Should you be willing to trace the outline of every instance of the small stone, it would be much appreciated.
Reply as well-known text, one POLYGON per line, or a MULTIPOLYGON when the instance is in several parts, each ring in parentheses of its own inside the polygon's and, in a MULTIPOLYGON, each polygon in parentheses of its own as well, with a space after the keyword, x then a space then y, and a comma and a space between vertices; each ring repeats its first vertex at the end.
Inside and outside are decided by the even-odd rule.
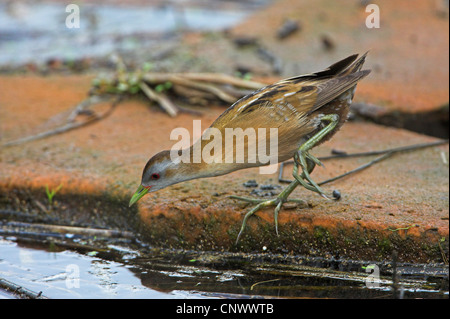
POLYGON ((248 180, 247 182, 243 183, 243 186, 246 187, 258 187, 258 185, 256 181, 254 180, 248 180))
POLYGON ((300 30, 300 25, 298 21, 292 20, 288 20, 278 29, 277 34, 278 39, 282 39, 286 38, 299 30, 300 30))
POLYGON ((279 185, 268 184, 266 185, 261 185, 260 188, 262 190, 273 190, 277 188, 281 188, 280 187, 279 185))
POLYGON ((339 200, 341 198, 341 194, 339 190, 333 190, 333 191, 332 195, 335 200, 339 200))

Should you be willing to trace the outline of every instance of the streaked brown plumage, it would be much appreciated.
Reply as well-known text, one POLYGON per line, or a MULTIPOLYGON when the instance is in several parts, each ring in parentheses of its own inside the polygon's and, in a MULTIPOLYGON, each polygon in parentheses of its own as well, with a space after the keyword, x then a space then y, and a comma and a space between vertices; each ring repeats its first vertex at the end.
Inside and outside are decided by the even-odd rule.
MULTIPOLYGON (((370 72, 369 70, 360 71, 367 53, 354 62, 358 55, 353 55, 333 65, 321 72, 289 78, 263 88, 240 99, 224 112, 211 126, 220 130, 224 136, 224 128, 255 128, 267 128, 278 128, 278 148, 279 156, 278 163, 291 159, 301 144, 321 128, 319 117, 326 114, 338 114, 340 119, 339 125, 319 143, 322 143, 330 139, 347 120, 348 114, 356 83, 370 72)), ((235 163, 226 168, 210 168, 216 171, 224 171, 228 173, 238 169, 262 165, 258 162, 239 165, 235 163)), ((244 150, 248 150, 248 144, 246 140, 244 150)), ((223 149, 223 159, 228 150, 223 149)), ((267 146, 269 137, 267 133, 267 146)), ((207 144, 208 140, 202 143, 207 144)))
MULTIPOLYGON (((223 137, 227 128, 255 129, 257 133, 259 128, 265 128, 267 132, 272 128, 278 128, 278 162, 282 162, 292 158, 306 142, 310 141, 316 133, 323 132, 327 124, 322 119, 333 115, 337 122, 313 145, 316 146, 330 139, 346 121, 355 90, 357 82, 369 74, 370 70, 361 70, 367 53, 358 58, 355 54, 332 65, 323 71, 289 78, 263 88, 238 100, 213 122, 210 127, 219 130, 223 137)), ((190 163, 172 162, 170 158, 170 151, 162 151, 151 158, 147 163, 143 172, 141 185, 131 200, 130 205, 137 201, 147 192, 152 192, 183 181, 199 178, 217 176, 244 168, 265 165, 258 160, 254 163, 247 162, 248 154, 245 154, 243 163, 226 163, 225 158, 231 151, 234 157, 239 146, 244 145, 244 151, 255 145, 249 145, 249 139, 244 137, 235 141, 232 148, 226 149, 222 142, 221 158, 217 158, 217 163, 193 163, 192 157, 194 153, 195 143, 190 147, 190 163)), ((278 210, 289 194, 299 183, 291 186, 288 192, 276 200, 271 201, 270 205, 277 205, 278 210)), ((300 183, 307 188, 322 193, 307 176, 307 184, 300 183)), ((196 143, 201 143, 202 150, 211 140, 199 139, 196 143)), ((306 158, 315 159, 307 153, 308 149, 303 151, 306 158)), ((300 167, 309 171, 308 165, 301 165, 297 162, 300 167)), ((269 134, 266 134, 266 145, 269 145, 269 134)))

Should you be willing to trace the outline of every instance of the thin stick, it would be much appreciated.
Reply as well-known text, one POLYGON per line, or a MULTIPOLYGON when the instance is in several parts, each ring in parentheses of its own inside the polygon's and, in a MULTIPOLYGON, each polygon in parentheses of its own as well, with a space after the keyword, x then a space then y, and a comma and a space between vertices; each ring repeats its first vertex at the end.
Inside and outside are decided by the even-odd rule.
MULTIPOLYGON (((378 155, 382 154, 383 155, 375 159, 352 170, 345 173, 321 182, 317 185, 321 185, 335 181, 344 177, 363 170, 377 163, 390 157, 394 154, 401 152, 411 151, 429 147, 437 146, 447 144, 450 140, 441 140, 434 142, 417 144, 384 150, 358 153, 344 154, 332 155, 334 156, 320 157, 317 159, 322 160, 326 160, 338 158, 346 158, 368 156, 378 155)), ((287 180, 282 178, 284 165, 289 164, 294 162, 292 161, 281 163, 279 175, 279 182, 286 183, 291 183, 291 180, 287 180)))
MULTIPOLYGON (((174 84, 182 85, 193 88, 212 93, 213 94, 222 100, 228 103, 232 103, 235 102, 236 98, 225 92, 217 87, 213 85, 194 81, 188 79, 184 77, 171 75, 167 75, 167 81, 171 82, 174 84)), ((151 74, 151 75, 148 74, 143 76, 143 80, 151 83, 160 82, 160 79, 156 80, 153 76, 155 75, 151 74)))
POLYGON ((215 95, 222 100, 228 103, 232 103, 236 101, 236 98, 215 86, 209 84, 197 82, 185 79, 178 78, 173 81, 175 84, 179 84, 209 92, 215 95))
POLYGON ((264 281, 258 282, 254 284, 250 287, 250 290, 253 290, 255 286, 259 285, 260 284, 266 283, 273 282, 281 280, 282 279, 277 278, 279 279, 273 279, 264 281))
POLYGON ((57 248, 69 249, 81 252, 107 252, 112 249, 99 246, 87 245, 85 242, 77 243, 69 240, 61 234, 49 233, 25 232, 12 231, 8 233, 8 231, 2 231, 3 235, 15 236, 15 241, 19 244, 34 244, 32 245, 40 244, 46 246, 50 244, 57 248))
POLYGON ((144 82, 140 82, 139 86, 144 93, 146 94, 149 99, 153 100, 159 104, 171 117, 175 117, 178 113, 177 107, 165 96, 157 93, 152 89, 145 83, 144 82))
POLYGON ((347 172, 337 176, 318 183, 318 185, 323 185, 337 180, 352 174, 356 173, 365 169, 371 166, 388 158, 394 154, 394 152, 390 152, 379 157, 350 171, 347 172))
POLYGON ((43 295, 41 291, 37 293, 29 289, 23 287, 19 285, 0 277, 0 287, 12 292, 17 295, 27 297, 25 298, 32 299, 48 299, 47 297, 43 295))
POLYGON ((226 74, 208 73, 147 73, 142 77, 147 81, 153 83, 157 82, 158 83, 170 81, 173 81, 173 79, 184 79, 194 81, 201 81, 211 83, 226 84, 244 88, 252 89, 254 90, 259 89, 265 86, 265 84, 253 81, 237 78, 226 74))
POLYGON ((196 80, 224 84, 229 84, 238 87, 246 88, 251 89, 260 89, 266 85, 255 81, 246 80, 228 75, 224 74, 210 73, 187 73, 182 75, 192 80, 196 80))
POLYGON ((106 112, 103 116, 99 116, 89 119, 84 122, 74 123, 68 123, 62 126, 52 130, 47 131, 34 135, 22 138, 5 143, 0 146, 3 147, 8 147, 17 145, 33 141, 55 135, 59 134, 96 122, 104 118, 112 112, 106 112))
POLYGON ((441 140, 433 142, 416 144, 405 146, 388 149, 378 151, 360 152, 362 153, 339 154, 328 156, 323 157, 319 157, 319 160, 326 160, 338 158, 349 158, 356 157, 369 156, 380 155, 392 152, 394 153, 408 151, 416 150, 429 147, 441 145, 449 143, 449 139, 445 140, 441 140))
POLYGON ((71 122, 64 125, 51 130, 39 133, 38 134, 29 136, 8 142, 4 143, 5 144, 0 145, 0 148, 4 148, 26 143, 29 142, 45 138, 50 136, 59 134, 81 127, 91 124, 105 118, 111 114, 118 102, 119 102, 120 98, 115 101, 107 111, 100 115, 96 115, 92 116, 85 121, 76 123, 77 122, 71 122))
POLYGON ((96 104, 110 99, 110 97, 102 97, 97 95, 93 95, 78 104, 69 115, 67 118, 66 122, 70 122, 74 121, 77 116, 88 107, 94 104, 96 104))
POLYGON ((30 228, 38 230, 43 231, 61 234, 73 234, 85 236, 95 236, 99 237, 116 238, 122 238, 133 239, 136 237, 132 232, 116 230, 81 227, 59 225, 47 224, 26 223, 22 222, 9 222, 4 225, 8 227, 19 228, 30 228))

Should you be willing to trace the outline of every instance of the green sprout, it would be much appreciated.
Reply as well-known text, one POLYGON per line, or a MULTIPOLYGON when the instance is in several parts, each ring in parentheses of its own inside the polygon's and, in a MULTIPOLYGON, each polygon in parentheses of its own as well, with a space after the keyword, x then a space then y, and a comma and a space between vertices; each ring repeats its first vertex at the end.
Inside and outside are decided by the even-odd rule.
POLYGON ((237 71, 236 73, 235 71, 235 76, 244 79, 242 80, 250 81, 252 78, 252 74, 249 72, 243 72, 237 71))
POLYGON ((50 205, 52 205, 53 201, 53 198, 60 189, 62 188, 63 184, 60 184, 59 186, 54 189, 53 189, 50 191, 47 184, 45 187, 46 187, 46 194, 50 205))
POLYGON ((164 91, 168 90, 172 87, 172 83, 168 81, 162 84, 158 84, 156 87, 155 85, 155 91, 159 93, 163 92, 164 91))
POLYGON ((372 265, 365 266, 361 266, 362 269, 366 270, 367 269, 372 270, 370 269, 375 269, 375 265, 371 264, 372 265))

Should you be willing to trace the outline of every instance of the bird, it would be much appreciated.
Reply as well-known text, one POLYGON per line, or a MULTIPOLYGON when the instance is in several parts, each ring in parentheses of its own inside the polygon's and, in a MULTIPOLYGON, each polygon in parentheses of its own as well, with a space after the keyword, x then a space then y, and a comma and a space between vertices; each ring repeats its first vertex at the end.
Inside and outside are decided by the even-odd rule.
POLYGON ((238 242, 245 228, 248 218, 265 207, 274 206, 274 214, 275 230, 278 235, 278 214, 285 202, 303 202, 300 200, 287 198, 298 185, 317 193, 328 200, 334 198, 328 194, 310 177, 314 167, 322 164, 315 156, 310 153, 311 149, 329 140, 346 122, 358 82, 369 74, 371 70, 361 70, 368 52, 362 55, 354 54, 347 57, 318 72, 288 78, 262 88, 239 99, 220 115, 203 134, 201 138, 188 148, 171 153, 171 150, 164 150, 151 157, 144 167, 140 184, 129 203, 130 207, 145 195, 178 183, 200 178, 220 176, 245 168, 267 165, 260 157, 251 156, 250 150, 255 148, 255 140, 245 136, 235 137, 236 143, 226 145, 224 139, 207 163, 203 158, 194 162, 194 149, 206 150, 208 139, 203 136, 213 130, 222 134, 227 133, 227 129, 241 129, 245 131, 253 128, 259 140, 266 142, 264 151, 268 151, 271 137, 267 134, 263 135, 261 129, 277 129, 277 162, 280 163, 293 158, 295 164, 293 170, 294 180, 274 199, 260 199, 240 197, 232 195, 231 198, 257 204, 245 214, 240 231, 237 236, 236 243, 238 242), (171 156, 187 150, 184 160, 171 156), (238 155, 245 160, 236 161, 238 155), (245 154, 239 154, 243 149, 245 154), (233 161, 226 161, 231 157, 233 161))

